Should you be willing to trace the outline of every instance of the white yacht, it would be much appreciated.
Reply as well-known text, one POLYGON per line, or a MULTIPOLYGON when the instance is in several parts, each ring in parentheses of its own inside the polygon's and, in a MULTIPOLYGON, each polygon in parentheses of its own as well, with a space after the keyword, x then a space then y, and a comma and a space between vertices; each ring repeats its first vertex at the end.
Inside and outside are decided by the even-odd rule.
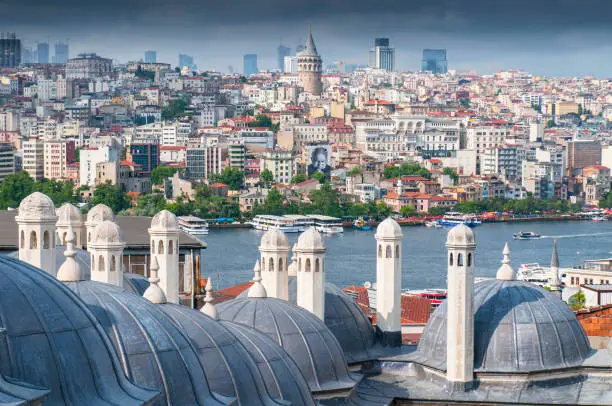
POLYGON ((529 282, 537 285, 542 287, 548 285, 550 282, 550 268, 545 268, 541 266, 537 263, 527 263, 522 265, 518 268, 517 275, 517 280, 529 282))
POLYGON ((257 230, 266 231, 273 228, 277 228, 281 231, 288 233, 300 232, 300 226, 296 226, 295 222, 293 219, 282 216, 270 215, 256 215, 251 221, 247 223, 251 225, 257 230))
POLYGON ((315 229, 321 233, 330 234, 339 234, 344 232, 344 229, 342 225, 342 220, 339 218, 321 215, 308 215, 314 222, 315 229))
POLYGON ((196 236, 201 235, 208 235, 209 232, 208 227, 208 223, 204 220, 200 218, 194 216, 188 215, 190 216, 178 216, 178 224, 180 229, 188 234, 196 236))
POLYGON ((295 214, 291 214, 289 215, 284 215, 283 217, 294 221, 294 225, 299 228, 299 232, 301 232, 305 231, 310 227, 314 225, 314 219, 308 216, 301 215, 295 214))

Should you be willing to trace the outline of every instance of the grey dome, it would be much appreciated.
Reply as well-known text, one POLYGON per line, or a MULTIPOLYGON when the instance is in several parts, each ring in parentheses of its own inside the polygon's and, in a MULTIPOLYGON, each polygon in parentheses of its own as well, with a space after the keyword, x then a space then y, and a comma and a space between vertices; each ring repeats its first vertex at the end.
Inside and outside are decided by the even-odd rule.
POLYGON ((155 405, 175 404, 180 405, 220 405, 225 403, 211 393, 207 379, 197 353, 185 336, 162 310, 160 306, 152 304, 143 298, 113 285, 90 281, 66 283, 91 309, 111 340, 122 362, 125 373, 129 379, 139 385, 158 389, 162 393, 155 405))
POLYGON ((5 337, 0 340, 0 374, 14 378, 51 391, 44 405, 142 405, 157 396, 157 392, 140 388, 126 380, 112 345, 95 317, 83 302, 60 282, 39 269, 15 259, 2 256, 0 260, 0 329, 6 329, 5 337))
POLYGON ((270 337, 255 330, 232 322, 222 321, 221 323, 231 331, 244 346, 255 361, 268 391, 272 397, 290 401, 292 405, 314 406, 314 402, 307 383, 298 367, 288 354, 270 337))
POLYGON ((139 274, 134 273, 130 273, 124 272, 123 277, 123 287, 126 291, 134 293, 142 297, 148 288, 150 284, 148 278, 139 274))
MULTIPOLYGON (((517 373, 566 368, 580 365, 591 352, 586 335, 576 317, 566 304, 551 293, 527 282, 500 280, 487 280, 474 285, 475 334, 474 339, 474 366, 476 371, 493 372, 517 373)), ((445 301, 431 317, 425 329, 420 341, 415 361, 442 370, 446 370, 446 354, 447 304, 445 301)))
POLYGON ((217 305, 217 309, 220 320, 225 320, 240 324, 257 330, 267 335, 276 341, 294 360, 307 381, 312 392, 331 391, 342 391, 352 389, 357 382, 358 378, 349 372, 343 352, 336 338, 320 319, 308 311, 291 304, 284 300, 273 298, 240 298, 217 305))

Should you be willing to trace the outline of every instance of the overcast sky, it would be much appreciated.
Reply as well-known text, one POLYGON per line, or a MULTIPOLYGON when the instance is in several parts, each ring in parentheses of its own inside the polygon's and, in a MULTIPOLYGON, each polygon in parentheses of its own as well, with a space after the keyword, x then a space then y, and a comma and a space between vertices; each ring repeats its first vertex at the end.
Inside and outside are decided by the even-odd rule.
POLYGON ((446 48, 450 68, 488 73, 502 69, 521 68, 537 74, 568 76, 594 74, 600 77, 612 77, 612 1, 608 0, 496 0, 312 0, 308 1, 276 0, 106 0, 100 1, 68 0, 0 0, 0 30, 17 32, 27 45, 34 45, 35 41, 54 41, 70 39, 71 55, 81 52, 93 52, 122 61, 141 59, 146 49, 158 51, 158 61, 176 64, 178 52, 193 55, 198 67, 227 71, 230 64, 237 72, 242 71, 242 54, 258 53, 260 69, 276 68, 276 47, 282 42, 293 49, 307 34, 307 25, 312 23, 314 39, 326 65, 338 61, 368 63, 368 50, 377 36, 389 37, 396 50, 396 67, 406 71, 419 69, 422 48, 446 48))

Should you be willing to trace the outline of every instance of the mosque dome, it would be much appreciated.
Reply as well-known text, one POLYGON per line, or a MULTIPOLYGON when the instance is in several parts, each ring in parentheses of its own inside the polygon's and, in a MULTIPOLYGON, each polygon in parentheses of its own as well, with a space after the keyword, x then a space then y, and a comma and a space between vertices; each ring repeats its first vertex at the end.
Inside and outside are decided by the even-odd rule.
POLYGON ((89 227, 94 227, 106 220, 114 221, 114 214, 112 210, 107 206, 103 204, 99 204, 94 207, 87 213, 87 217, 86 222, 89 227))
POLYGON ((171 212, 167 210, 162 210, 153 217, 151 221, 151 225, 150 229, 154 231, 178 231, 178 222, 176 216, 171 212))
POLYGON ((309 385, 312 392, 349 390, 356 385, 358 378, 349 372, 343 352, 336 338, 320 319, 310 312, 281 299, 271 298, 240 298, 217 305, 219 319, 237 323, 256 330, 275 340, 289 355, 297 365, 309 385))
MULTIPOLYGON (((474 285, 473 309, 474 313, 474 366, 476 372, 522 373, 536 371, 561 369, 580 365, 591 352, 587 338, 577 318, 567 305, 552 293, 526 282, 496 279, 484 281, 474 285)), ((416 355, 416 362, 441 370, 446 370, 447 316, 447 304, 445 301, 432 315, 422 335, 416 355)))
POLYGON ((378 238, 391 238, 393 239, 402 237, 403 235, 400 225, 392 218, 388 217, 388 218, 381 222, 377 227, 375 236, 378 238))
POLYGON ((119 226, 115 222, 107 220, 99 224, 94 230, 92 239, 92 243, 96 245, 103 244, 123 244, 124 242, 123 234, 119 226))
POLYGON ((34 192, 22 200, 19 206, 19 210, 17 218, 17 221, 22 220, 57 220, 54 203, 49 197, 42 193, 38 192, 34 192))
POLYGON ((82 301, 61 283, 41 270, 18 260, 2 256, 0 260, 0 328, 6 331, 0 343, 0 375, 8 376, 51 391, 44 404, 57 405, 109 405, 113 404, 130 405, 143 405, 157 396, 157 392, 143 389, 132 384, 126 379, 111 343, 93 314, 82 301))
POLYGON ((225 404, 222 398, 212 393, 206 374, 199 358, 198 350, 192 346, 188 337, 178 328, 173 319, 164 312, 162 305, 156 305, 139 296, 113 285, 90 281, 68 282, 65 284, 80 297, 91 310, 112 342, 116 352, 123 361, 124 372, 131 381, 138 385, 159 390, 161 395, 156 405, 176 404, 181 405, 218 405, 225 404))
POLYGON ((56 213, 58 218, 57 222, 57 226, 70 226, 68 225, 77 226, 81 226, 82 222, 82 215, 79 209, 75 206, 69 203, 65 203, 56 210, 56 213))
POLYGON ((263 249, 276 249, 280 248, 288 250, 290 248, 289 241, 286 235, 280 229, 275 227, 270 229, 263 234, 261 241, 260 248, 263 249))
POLYGON ((314 250, 324 250, 325 248, 322 236, 314 227, 309 227, 306 231, 301 234, 300 235, 295 246, 296 251, 307 250, 307 251, 314 250))
POLYGON ((474 233, 472 229, 464 224, 459 224, 451 229, 448 233, 446 243, 447 247, 458 246, 475 246, 476 242, 474 233))
POLYGON ((274 398, 290 401, 292 405, 314 406, 314 402, 308 385, 298 367, 285 350, 278 345, 276 341, 266 335, 255 330, 232 322, 222 321, 221 323, 241 342, 254 360, 264 381, 269 394, 274 398))

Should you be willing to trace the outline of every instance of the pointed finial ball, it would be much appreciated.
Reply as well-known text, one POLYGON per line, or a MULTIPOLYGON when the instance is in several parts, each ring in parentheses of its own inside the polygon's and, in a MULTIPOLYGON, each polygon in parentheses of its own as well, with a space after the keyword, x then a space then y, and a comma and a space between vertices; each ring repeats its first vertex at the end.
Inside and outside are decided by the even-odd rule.
POLYGON ((163 291, 158 284, 160 280, 158 276, 159 265, 156 257, 153 257, 152 264, 151 262, 150 269, 151 276, 149 279, 150 284, 146 290, 143 295, 144 298, 155 304, 163 304, 167 303, 167 299, 163 291))
POLYGON ((210 277, 207 279, 206 288, 205 286, 206 295, 204 300, 206 304, 199 310, 204 314, 205 314, 215 320, 219 319, 218 318, 216 307, 213 303, 213 299, 212 292, 213 291, 212 284, 212 280, 210 277))
POLYGON ((475 234, 471 228, 462 223, 450 229, 447 238, 446 246, 450 248, 452 247, 471 248, 476 246, 475 234))
POLYGON ((510 251, 507 241, 503 250, 503 258, 501 267, 497 270, 496 279, 501 280, 515 280, 515 273, 510 263, 510 251))
POLYGON ((257 261, 254 268, 254 272, 253 285, 249 288, 248 293, 248 298, 267 298, 267 293, 265 288, 261 282, 262 278, 261 277, 261 270, 260 266, 259 261, 257 261))

